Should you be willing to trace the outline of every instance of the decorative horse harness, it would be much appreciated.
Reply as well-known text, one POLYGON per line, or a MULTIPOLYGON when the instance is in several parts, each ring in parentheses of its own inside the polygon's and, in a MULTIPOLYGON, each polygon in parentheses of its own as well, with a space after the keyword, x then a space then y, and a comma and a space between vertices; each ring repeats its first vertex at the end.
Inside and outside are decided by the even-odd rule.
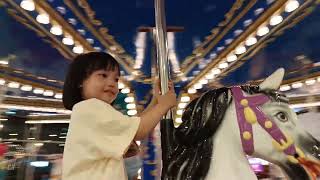
POLYGON ((252 125, 259 123, 262 128, 273 138, 273 144, 275 148, 282 152, 286 154, 289 161, 293 163, 299 163, 297 158, 305 156, 301 150, 297 147, 295 147, 293 140, 291 137, 281 131, 280 129, 272 119, 267 117, 260 109, 259 107, 271 99, 269 97, 263 94, 256 95, 247 97, 243 95, 242 90, 239 86, 230 88, 234 98, 238 122, 242 144, 244 152, 251 156, 254 151, 252 125))

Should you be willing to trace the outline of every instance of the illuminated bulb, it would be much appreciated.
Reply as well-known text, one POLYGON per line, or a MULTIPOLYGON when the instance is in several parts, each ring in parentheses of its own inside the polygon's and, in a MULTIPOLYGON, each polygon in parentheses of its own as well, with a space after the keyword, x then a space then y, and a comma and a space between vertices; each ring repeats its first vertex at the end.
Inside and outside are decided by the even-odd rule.
POLYGON ((209 73, 204 77, 209 80, 214 78, 215 75, 213 73, 209 73))
POLYGON ((243 45, 239 46, 235 49, 235 54, 242 54, 246 52, 246 50, 245 46, 241 46, 243 45))
POLYGON ((183 110, 179 109, 178 111, 177 109, 177 115, 182 115, 183 114, 183 110))
POLYGON ((77 54, 80 54, 84 52, 84 50, 82 46, 81 45, 77 45, 73 47, 73 52, 77 54))
POLYGON ((50 23, 50 19, 48 14, 46 13, 42 13, 38 15, 37 14, 36 21, 37 21, 42 24, 49 24, 50 23))
POLYGON ((0 79, 0 85, 4 85, 6 82, 4 79, 0 79))
POLYGON ((183 109, 186 107, 187 103, 179 103, 178 108, 183 109))
POLYGON ((33 1, 34 0, 23 0, 20 4, 20 6, 24 9, 28 11, 34 11, 35 9, 35 5, 33 1))
POLYGON ((32 86, 28 85, 23 85, 20 89, 23 91, 31 91, 32 90, 32 86))
POLYGON ((227 56, 227 60, 228 62, 232 62, 237 60, 237 56, 233 54, 231 54, 227 56))
POLYGON ((274 15, 276 16, 272 16, 269 23, 270 23, 271 26, 274 26, 279 24, 283 21, 283 17, 280 15, 274 15))
POLYGON ((285 9, 286 12, 291 12, 295 10, 299 7, 299 2, 296 0, 291 0, 286 4, 285 9))
POLYGON ((200 83, 203 84, 207 84, 208 82, 208 80, 207 79, 204 79, 200 80, 200 83))
POLYGON ((219 69, 214 69, 210 71, 212 72, 212 73, 216 75, 221 73, 221 70, 219 69))
POLYGON ((93 48, 97 51, 101 51, 102 49, 99 47, 95 47, 93 48))
POLYGON ((287 91, 291 89, 292 88, 288 85, 285 85, 280 87, 280 91, 287 91))
POLYGON ((228 67, 228 63, 226 62, 219 64, 218 68, 219 67, 221 69, 227 68, 228 67))
POLYGON ((74 41, 72 37, 70 36, 65 36, 62 41, 64 43, 62 44, 69 45, 73 45, 74 43, 74 41))
POLYGON ((127 97, 123 100, 127 103, 131 103, 134 102, 134 97, 127 97))
POLYGON ((265 26, 261 27, 260 27, 257 32, 258 37, 259 36, 263 36, 267 34, 268 32, 269 34, 269 28, 265 26))
POLYGON ((200 89, 204 86, 200 83, 198 83, 194 85, 194 89, 200 89))
POLYGON ((131 110, 127 111, 127 114, 131 116, 132 116, 137 114, 137 111, 135 110, 131 110))
POLYGON ((175 121, 177 123, 182 123, 182 119, 180 118, 176 118, 175 121))
POLYGON ((257 44, 257 39, 254 37, 250 37, 246 40, 245 44, 248 46, 251 46, 255 44, 256 42, 257 44))
POLYGON ((20 86, 20 84, 16 82, 10 82, 8 85, 9 88, 19 88, 20 86))
POLYGON ((198 91, 197 90, 193 88, 189 88, 188 91, 189 94, 194 94, 198 91))
POLYGON ((45 90, 47 91, 44 91, 43 95, 46 96, 53 96, 54 94, 54 92, 50 90, 45 90))
POLYGON ((307 85, 311 85, 316 83, 316 80, 314 79, 310 79, 312 80, 308 80, 304 83, 307 85))
POLYGON ((128 88, 123 88, 121 91, 121 93, 126 94, 130 93, 130 89, 128 88))
POLYGON ((8 65, 9 63, 9 62, 5 60, 1 60, 0 63, 0 64, 4 65, 8 65))
POLYGON ((136 107, 136 105, 134 104, 127 104, 126 107, 128 109, 135 109, 136 107))
POLYGON ((188 96, 182 96, 181 98, 181 102, 189 102, 190 101, 190 97, 188 96))
POLYGON ((299 82, 298 83, 294 83, 291 85, 293 89, 294 88, 299 88, 303 86, 303 84, 299 82))
POLYGON ((62 27, 59 25, 53 25, 50 30, 51 33, 58 36, 63 34, 62 27))
POLYGON ((123 83, 119 82, 118 83, 118 88, 121 89, 125 88, 125 85, 123 83))
POLYGON ((43 146, 45 144, 41 143, 34 143, 34 146, 39 147, 43 146))
POLYGON ((62 99, 63 95, 61 93, 57 93, 57 95, 56 93, 54 97, 57 99, 62 99))
POLYGON ((43 94, 44 93, 44 89, 39 88, 35 88, 33 91, 34 94, 43 94))

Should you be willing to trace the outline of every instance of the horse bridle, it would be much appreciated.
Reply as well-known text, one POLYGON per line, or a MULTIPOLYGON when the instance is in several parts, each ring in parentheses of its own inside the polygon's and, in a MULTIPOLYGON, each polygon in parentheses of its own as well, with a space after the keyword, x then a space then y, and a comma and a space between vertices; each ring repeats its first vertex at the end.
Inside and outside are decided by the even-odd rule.
POLYGON ((240 135, 244 152, 249 155, 252 155, 254 151, 254 139, 252 129, 252 125, 258 123, 273 139, 273 143, 274 147, 286 154, 289 161, 293 163, 298 163, 297 157, 303 157, 304 155, 300 149, 294 145, 293 139, 288 135, 282 132, 281 130, 272 119, 268 117, 261 111, 260 106, 264 104, 270 100, 270 98, 264 94, 261 94, 249 96, 244 96, 241 87, 238 86, 230 88, 234 99, 237 116, 238 126, 239 124, 240 135))

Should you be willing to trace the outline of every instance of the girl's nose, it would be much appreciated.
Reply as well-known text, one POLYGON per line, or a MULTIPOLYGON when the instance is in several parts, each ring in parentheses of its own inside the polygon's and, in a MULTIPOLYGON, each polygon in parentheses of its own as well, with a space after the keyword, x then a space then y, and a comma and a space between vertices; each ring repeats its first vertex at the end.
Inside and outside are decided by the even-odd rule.
POLYGON ((112 82, 108 81, 107 84, 108 87, 117 87, 117 82, 110 81, 112 82))

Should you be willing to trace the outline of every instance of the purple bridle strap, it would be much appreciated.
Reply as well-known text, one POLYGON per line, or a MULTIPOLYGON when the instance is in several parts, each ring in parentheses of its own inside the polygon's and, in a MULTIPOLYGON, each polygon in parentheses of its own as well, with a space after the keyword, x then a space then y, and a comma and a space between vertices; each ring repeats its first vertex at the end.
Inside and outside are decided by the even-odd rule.
POLYGON ((251 96, 244 96, 241 88, 237 86, 231 88, 235 104, 238 122, 243 149, 246 154, 251 155, 253 154, 254 150, 252 126, 255 122, 249 122, 247 117, 245 114, 245 108, 247 108, 246 111, 250 111, 254 113, 247 113, 254 116, 256 120, 260 125, 275 141, 279 143, 284 153, 288 155, 295 155, 296 151, 293 142, 290 143, 284 134, 274 122, 271 118, 269 118, 260 110, 259 106, 264 104, 270 100, 268 96, 262 94, 251 96))

